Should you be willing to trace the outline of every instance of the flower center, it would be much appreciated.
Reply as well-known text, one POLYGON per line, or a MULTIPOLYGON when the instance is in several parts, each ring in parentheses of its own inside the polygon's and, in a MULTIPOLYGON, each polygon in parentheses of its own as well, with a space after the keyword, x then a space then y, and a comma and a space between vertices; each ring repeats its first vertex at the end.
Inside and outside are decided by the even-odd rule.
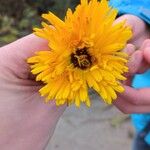
POLYGON ((74 67, 77 67, 84 70, 85 69, 89 68, 92 64, 91 56, 89 55, 86 47, 82 49, 77 49, 76 52, 71 54, 71 62, 73 63, 74 67))

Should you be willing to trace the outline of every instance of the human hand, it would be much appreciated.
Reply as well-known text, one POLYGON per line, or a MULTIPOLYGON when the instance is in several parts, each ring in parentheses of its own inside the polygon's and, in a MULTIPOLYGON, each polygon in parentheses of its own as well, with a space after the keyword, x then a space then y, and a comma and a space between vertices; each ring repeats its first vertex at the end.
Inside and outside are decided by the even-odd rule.
POLYGON ((126 25, 130 26, 132 30, 133 34, 133 35, 132 39, 128 42, 136 46, 136 48, 140 48, 140 47, 144 40, 145 40, 149 38, 150 38, 150 32, 149 28, 145 22, 143 20, 136 16, 128 14, 124 15, 123 15, 115 20, 114 24, 115 22, 115 24, 119 22, 126 21, 126 25))
POLYGON ((128 65, 129 65, 129 72, 127 76, 128 80, 126 81, 124 86, 125 90, 125 92, 121 94, 118 95, 118 99, 113 104, 123 112, 128 114, 135 113, 150 113, 150 88, 147 88, 135 89, 131 87, 131 84, 133 76, 137 73, 142 73, 149 69, 150 67, 150 38, 149 40, 145 40, 139 51, 134 52, 134 46, 131 47, 131 45, 126 48, 126 52, 127 50, 131 56, 131 58, 128 65))
POLYGON ((43 98, 39 95, 38 91, 41 86, 41 84, 31 79, 34 78, 30 74, 30 68, 26 61, 26 59, 32 56, 38 50, 46 50, 48 49, 46 41, 37 37, 33 35, 29 35, 13 43, 0 48, 0 149, 5 150, 43 150, 46 146, 49 140, 53 134, 55 127, 59 118, 65 110, 66 106, 56 107, 53 101, 47 104, 44 103, 43 98))

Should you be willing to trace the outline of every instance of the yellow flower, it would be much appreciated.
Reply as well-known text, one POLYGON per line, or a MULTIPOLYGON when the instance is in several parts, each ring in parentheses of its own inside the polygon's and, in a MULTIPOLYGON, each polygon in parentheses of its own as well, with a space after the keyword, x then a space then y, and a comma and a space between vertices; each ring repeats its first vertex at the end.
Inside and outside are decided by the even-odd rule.
POLYGON ((50 49, 49 51, 42 50, 36 53, 36 55, 28 59, 28 63, 31 63, 32 73, 37 75, 36 81, 43 81, 44 85, 40 90, 41 95, 47 97, 46 102, 50 101, 55 99, 57 105, 61 105, 65 103, 70 104, 74 103, 78 108, 83 101, 90 108, 90 101, 88 93, 88 88, 93 88, 101 97, 106 103, 111 104, 113 100, 117 98, 116 92, 123 92, 124 90, 119 81, 127 79, 122 75, 129 70, 126 65, 127 61, 127 57, 125 53, 120 51, 125 47, 127 41, 131 38, 132 34, 129 27, 125 26, 125 22, 123 22, 113 25, 115 19, 117 14, 117 10, 110 7, 108 4, 107 0, 101 0, 101 2, 95 0, 91 0, 89 3, 88 0, 81 0, 81 4, 77 6, 75 12, 73 12, 69 9, 68 9, 65 20, 63 21, 50 12, 47 14, 43 14, 42 17, 48 21, 52 26, 49 25, 44 22, 42 24, 43 28, 41 29, 35 28, 35 34, 47 40, 48 40, 50 49))

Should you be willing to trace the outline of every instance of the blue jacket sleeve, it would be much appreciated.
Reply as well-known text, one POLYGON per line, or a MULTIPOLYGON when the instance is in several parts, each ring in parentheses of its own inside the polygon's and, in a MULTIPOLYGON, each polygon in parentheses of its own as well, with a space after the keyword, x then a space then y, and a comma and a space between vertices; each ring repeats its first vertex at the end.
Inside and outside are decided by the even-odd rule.
POLYGON ((110 6, 111 6, 118 9, 120 15, 125 14, 131 14, 135 15, 139 17, 149 24, 150 24, 150 0, 110 0, 110 6))

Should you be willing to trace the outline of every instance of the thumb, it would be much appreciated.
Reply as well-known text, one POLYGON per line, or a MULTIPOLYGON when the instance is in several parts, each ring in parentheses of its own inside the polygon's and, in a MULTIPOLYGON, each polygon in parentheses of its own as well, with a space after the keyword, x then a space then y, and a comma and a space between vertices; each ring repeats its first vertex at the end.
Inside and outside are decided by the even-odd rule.
POLYGON ((47 41, 38 37, 33 34, 31 34, 29 35, 24 37, 16 41, 5 46, 1 48, 0 47, 0 52, 1 54, 6 53, 7 56, 10 55, 13 57, 14 56, 24 59, 28 59, 26 58, 33 56, 36 51, 46 50, 50 49, 48 48, 48 44, 47 41))
POLYGON ((32 34, 31 34, 16 41, 12 43, 0 48, 0 65, 1 67, 9 69, 14 74, 18 77, 22 79, 28 79, 29 74, 30 70, 30 68, 26 61, 27 59, 35 54, 35 52, 45 50, 49 50, 47 41, 40 38, 32 34))

